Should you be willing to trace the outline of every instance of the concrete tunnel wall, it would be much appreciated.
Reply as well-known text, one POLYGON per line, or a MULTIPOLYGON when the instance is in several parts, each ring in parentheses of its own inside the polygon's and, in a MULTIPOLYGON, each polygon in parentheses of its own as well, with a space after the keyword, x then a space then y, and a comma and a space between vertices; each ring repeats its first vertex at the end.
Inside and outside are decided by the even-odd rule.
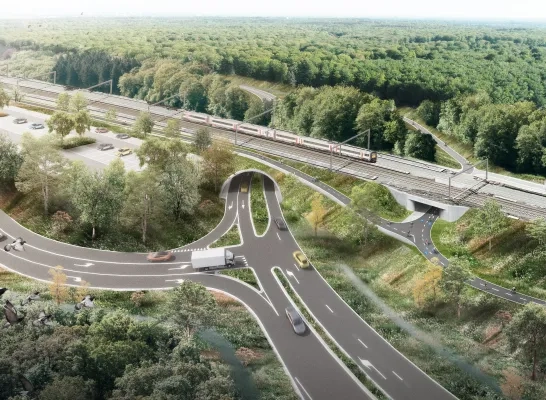
POLYGON ((246 170, 241 170, 229 176, 223 184, 221 188, 220 194, 220 198, 226 200, 228 192, 231 181, 235 176, 248 172, 254 172, 262 174, 268 177, 273 181, 275 189, 275 194, 280 204, 282 201, 282 196, 279 185, 274 178, 263 170, 255 169, 244 169, 246 170))
POLYGON ((416 211, 416 207, 419 208, 419 204, 422 204, 435 207, 439 209, 440 213, 439 217, 449 222, 457 221, 462 215, 464 215, 469 208, 467 207, 447 204, 432 200, 419 196, 403 192, 388 186, 386 186, 398 203, 404 207, 411 211, 416 211))

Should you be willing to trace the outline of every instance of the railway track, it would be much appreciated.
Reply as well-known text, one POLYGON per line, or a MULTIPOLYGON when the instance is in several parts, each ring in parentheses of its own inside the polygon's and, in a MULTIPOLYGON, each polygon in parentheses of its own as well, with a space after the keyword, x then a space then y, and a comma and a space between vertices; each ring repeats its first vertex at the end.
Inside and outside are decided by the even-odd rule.
MULTIPOLYGON (((433 179, 410 175, 407 171, 396 170, 350 158, 335 155, 332 159, 332 170, 369 180, 376 179, 383 184, 446 203, 448 195, 447 185, 437 182, 433 179)), ((237 133, 238 146, 284 158, 306 163, 323 168, 329 167, 330 159, 329 153, 308 149, 249 135, 242 133, 237 133)), ((495 200, 499 202, 506 213, 523 219, 546 218, 546 209, 507 199, 495 195, 495 200)), ((136 104, 145 108, 137 108, 96 99, 89 99, 90 110, 98 114, 103 113, 112 108, 132 122, 141 111, 146 111, 147 107, 144 103, 135 101, 136 104)), ((20 84, 19 87, 27 93, 24 100, 31 99, 30 103, 55 109, 58 92, 25 86, 20 84)), ((168 119, 179 115, 179 111, 162 108, 160 112, 156 111, 157 107, 153 107, 150 111, 151 116, 159 127, 164 127, 168 119)), ((457 204, 473 207, 481 206, 488 199, 493 197, 480 192, 467 195, 457 204)), ((211 134, 218 138, 234 141, 235 132, 218 128, 208 127, 211 134)), ((182 121, 182 127, 196 130, 205 126, 194 122, 182 121)), ((467 190, 452 187, 451 194, 455 197, 467 190)), ((7 88, 14 84, 6 83, 7 88)), ((409 161, 412 165, 419 162, 409 161)), ((105 94, 104 99, 111 98, 105 94)), ((441 166, 438 171, 444 170, 441 166)), ((386 155, 391 158, 396 157, 386 155)))

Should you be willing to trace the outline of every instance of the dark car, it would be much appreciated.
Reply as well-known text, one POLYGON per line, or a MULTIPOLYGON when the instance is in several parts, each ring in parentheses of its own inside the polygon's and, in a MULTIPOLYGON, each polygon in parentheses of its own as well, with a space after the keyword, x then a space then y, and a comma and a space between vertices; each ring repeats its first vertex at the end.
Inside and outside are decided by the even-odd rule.
POLYGON ((115 147, 111 144, 107 143, 102 143, 97 146, 98 150, 103 151, 112 149, 115 147))
POLYGON ((116 137, 118 139, 128 139, 130 136, 127 134, 117 134, 116 137))
POLYGON ((23 124, 28 122, 26 118, 17 118, 13 120, 13 123, 18 124, 23 124))
POLYGON ((284 220, 280 218, 275 218, 274 221, 277 226, 279 230, 287 230, 287 226, 284 220))
POLYGON ((295 333, 299 335, 300 335, 304 334, 306 330, 306 326, 303 320, 298 312, 294 307, 290 306, 285 309, 287 317, 289 320, 295 333))
POLYGON ((147 261, 169 261, 172 257, 173 255, 171 251, 161 251, 157 252, 151 253, 147 256, 147 261))
POLYGON ((29 128, 34 130, 43 129, 45 128, 43 124, 39 123, 32 123, 29 128))

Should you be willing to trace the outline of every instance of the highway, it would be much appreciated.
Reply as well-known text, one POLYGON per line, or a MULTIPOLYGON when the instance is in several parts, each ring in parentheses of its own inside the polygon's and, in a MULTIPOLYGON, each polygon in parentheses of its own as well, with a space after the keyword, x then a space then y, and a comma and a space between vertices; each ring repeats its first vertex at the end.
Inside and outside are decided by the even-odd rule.
MULTIPOLYGON (((345 173, 364 179, 372 179, 376 176, 378 182, 434 200, 445 202, 448 195, 447 182, 453 171, 424 162, 386 155, 381 155, 377 164, 371 164, 352 159, 347 159, 337 156, 333 156, 333 169, 345 173)), ((477 181, 480 175, 462 174, 453 179, 452 195, 459 195, 458 204, 474 207, 482 205, 488 198, 495 198, 507 214, 523 219, 533 219, 539 217, 546 217, 546 195, 539 185, 514 179, 500 185, 477 181), (476 191, 466 190, 476 186, 476 191)), ((299 161, 321 167, 329 167, 330 158, 328 154, 239 133, 238 138, 238 146, 263 152, 269 154, 299 161)), ((83 92, 91 102, 89 109, 96 116, 111 108, 117 109, 121 121, 126 124, 131 124, 138 112, 147 110, 148 106, 145 102, 118 96, 112 96, 101 93, 83 92)), ((56 96, 65 90, 62 86, 36 81, 24 80, 19 82, 20 87, 29 93, 24 101, 54 108, 56 96)), ((180 110, 171 110, 153 105, 150 110, 159 127, 164 126, 166 118, 179 116, 180 110)), ((213 135, 233 141, 235 133, 213 127, 213 135)), ((17 83, 15 78, 0 77, 0 81, 4 81, 9 88, 17 83)), ((202 126, 194 123, 182 122, 185 128, 196 129, 202 126)))

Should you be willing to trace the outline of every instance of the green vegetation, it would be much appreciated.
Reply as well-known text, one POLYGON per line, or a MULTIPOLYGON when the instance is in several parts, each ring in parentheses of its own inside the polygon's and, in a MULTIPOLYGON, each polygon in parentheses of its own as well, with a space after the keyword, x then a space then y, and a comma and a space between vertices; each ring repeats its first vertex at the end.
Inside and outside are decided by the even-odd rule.
POLYGON ((386 187, 380 184, 373 182, 365 182, 361 184, 353 187, 350 197, 352 206, 357 210, 362 211, 368 210, 388 220, 395 221, 402 221, 412 213, 399 204, 398 204, 392 195, 386 187))
POLYGON ((251 208, 252 216, 255 230, 257 235, 261 235, 265 233, 269 222, 269 217, 266 204, 263 186, 263 176, 258 173, 253 173, 250 190, 251 208))
POLYGON ((239 230, 238 225, 234 225, 229 231, 225 233, 222 237, 208 247, 214 248, 239 245, 241 241, 240 233, 239 230))
POLYGON ((96 139, 88 137, 83 137, 79 136, 77 137, 73 137, 66 139, 68 140, 63 141, 62 148, 66 150, 67 149, 75 148, 76 147, 83 146, 96 143, 96 139))
POLYGON ((250 285, 259 290, 262 290, 257 280, 256 276, 254 272, 251 268, 239 268, 237 269, 229 269, 221 271, 220 274, 230 276, 234 278, 238 279, 250 285))
POLYGON ((299 299, 292 289, 289 282, 280 271, 279 269, 275 269, 275 274, 292 300, 301 312, 306 320, 324 341, 327 345, 334 353, 347 367, 357 378, 362 383, 379 399, 386 399, 386 396, 369 380, 356 363, 342 351, 330 337, 320 326, 310 313, 305 305, 299 299))
POLYGON ((227 296, 216 293, 212 295, 199 285, 188 282, 173 291, 123 292, 70 288, 65 303, 58 307, 52 301, 51 286, 0 269, 0 286, 10 289, 3 297, 18 305, 18 300, 34 291, 40 291, 40 300, 26 307, 26 320, 0 337, 0 357, 10 360, 0 390, 2 398, 14 396, 21 388, 15 372, 22 373, 35 387, 41 398, 58 400, 67 398, 90 399, 104 399, 124 397, 126 393, 142 397, 152 392, 161 397, 163 388, 172 388, 174 383, 164 384, 169 379, 171 363, 178 363, 177 372, 194 372, 210 381, 206 384, 195 383, 189 386, 197 394, 189 394, 191 398, 214 399, 240 399, 236 393, 238 382, 231 380, 229 367, 222 359, 214 343, 209 343, 201 335, 204 318, 194 319, 191 314, 196 311, 201 316, 207 313, 209 325, 229 341, 233 352, 260 392, 260 399, 269 400, 277 398, 296 400, 295 394, 289 380, 257 323, 243 306, 227 296), (95 309, 74 314, 72 304, 80 300, 83 293, 95 296, 95 309), (52 326, 39 329, 29 324, 42 309, 54 315, 52 326), (68 373, 62 360, 73 366, 83 356, 89 368, 81 368, 68 373), (45 364, 42 353, 36 349, 37 342, 53 351, 45 364), (149 388, 137 383, 155 372, 154 379, 149 388), (27 351, 23 362, 13 353, 23 348, 27 351), (183 308, 178 303, 181 298, 185 299, 183 308), (176 304, 174 313, 170 303, 176 304))

